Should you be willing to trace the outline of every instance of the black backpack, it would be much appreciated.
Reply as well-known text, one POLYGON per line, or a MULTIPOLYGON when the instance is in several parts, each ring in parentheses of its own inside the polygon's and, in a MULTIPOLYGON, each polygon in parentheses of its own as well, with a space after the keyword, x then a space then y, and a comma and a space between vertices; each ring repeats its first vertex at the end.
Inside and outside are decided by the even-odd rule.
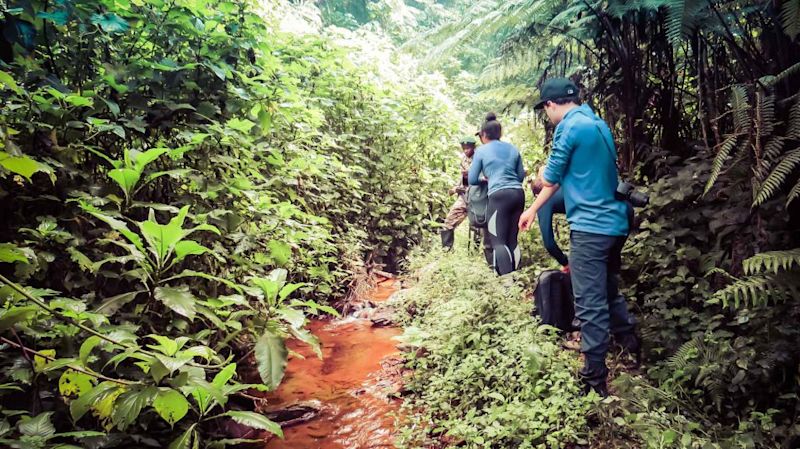
POLYGON ((487 215, 488 207, 488 183, 482 182, 478 185, 470 185, 466 193, 467 213, 470 226, 474 228, 486 228, 488 219, 487 215))
POLYGON ((542 324, 547 324, 566 332, 577 330, 573 322, 575 315, 573 294, 569 275, 558 270, 547 270, 539 275, 534 292, 535 311, 540 316, 542 324))

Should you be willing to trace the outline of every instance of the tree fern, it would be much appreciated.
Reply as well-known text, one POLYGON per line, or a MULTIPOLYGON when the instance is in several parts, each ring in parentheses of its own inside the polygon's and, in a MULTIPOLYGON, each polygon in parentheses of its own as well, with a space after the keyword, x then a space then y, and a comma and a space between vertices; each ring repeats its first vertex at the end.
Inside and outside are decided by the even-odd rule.
POLYGON ((789 194, 787 199, 786 208, 788 208, 790 203, 791 203, 800 196, 800 178, 798 181, 792 189, 789 194))
POLYGON ((786 135, 787 138, 800 140, 800 99, 794 103, 794 104, 790 112, 789 120, 786 135))
POLYGON ((753 206, 758 206, 776 195, 797 166, 800 165, 800 148, 789 152, 783 157, 764 181, 754 201, 753 206))
POLYGON ((703 18, 703 12, 707 7, 708 4, 706 0, 670 0, 666 2, 667 12, 667 35, 670 42, 675 46, 681 43, 685 37, 692 33, 703 18))
POLYGON ((734 118, 734 125, 738 133, 739 132, 747 132, 751 129, 750 118, 750 112, 752 108, 749 102, 747 92, 745 86, 741 85, 734 85, 731 89, 731 95, 730 99, 732 107, 732 111, 734 118))
POLYGON ((761 188, 761 184, 768 175, 773 164, 773 161, 778 160, 785 143, 787 139, 782 136, 777 135, 773 135, 767 142, 764 147, 762 158, 759 166, 755 168, 756 182, 757 180, 758 186, 753 197, 756 198, 758 192, 761 188))
POLYGON ((778 275, 779 270, 788 271, 796 267, 800 267, 800 248, 783 251, 772 251, 761 253, 747 259, 743 263, 743 267, 746 274, 750 275, 763 272, 771 272, 778 275))
POLYGON ((714 293, 709 302, 720 303, 726 307, 731 306, 738 308, 743 305, 748 306, 762 306, 772 302, 784 301, 790 298, 800 301, 800 256, 800 248, 784 251, 771 251, 758 254, 744 261, 743 266, 747 277, 735 280, 732 284, 714 293))
POLYGON ((703 335, 698 335, 681 345, 675 353, 668 359, 668 366, 672 369, 678 371, 684 371, 694 365, 695 360, 698 358, 704 339, 703 335))
POLYGON ((800 31, 800 0, 784 0, 781 13, 781 18, 784 32, 793 39, 796 39, 800 31))
POLYGON ((773 132, 776 124, 775 113, 775 104, 776 98, 774 94, 770 94, 768 95, 760 95, 758 103, 759 119, 759 133, 763 136, 770 136, 773 132))
POLYGON ((727 136, 727 137, 720 146, 720 148, 712 164, 711 174, 710 174, 704 190, 704 194, 708 193, 716 181, 726 161, 729 157, 732 151, 736 146, 739 136, 735 134, 727 136))

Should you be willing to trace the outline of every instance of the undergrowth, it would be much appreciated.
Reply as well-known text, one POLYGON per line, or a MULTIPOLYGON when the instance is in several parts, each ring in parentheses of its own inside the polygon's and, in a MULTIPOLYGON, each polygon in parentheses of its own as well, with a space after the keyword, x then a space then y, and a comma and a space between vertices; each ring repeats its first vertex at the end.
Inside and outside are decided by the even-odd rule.
POLYGON ((399 310, 406 328, 401 340, 408 348, 408 364, 415 372, 407 387, 411 394, 404 406, 415 412, 401 431, 399 446, 404 448, 425 447, 443 442, 467 448, 521 448, 568 447, 587 442, 587 414, 598 398, 581 396, 576 374, 579 364, 576 356, 560 349, 555 333, 531 317, 531 303, 523 293, 522 281, 511 277, 498 278, 487 268, 478 254, 470 255, 461 245, 453 252, 444 254, 438 251, 419 250, 411 257, 408 269, 413 275, 411 287, 398 296, 399 310))

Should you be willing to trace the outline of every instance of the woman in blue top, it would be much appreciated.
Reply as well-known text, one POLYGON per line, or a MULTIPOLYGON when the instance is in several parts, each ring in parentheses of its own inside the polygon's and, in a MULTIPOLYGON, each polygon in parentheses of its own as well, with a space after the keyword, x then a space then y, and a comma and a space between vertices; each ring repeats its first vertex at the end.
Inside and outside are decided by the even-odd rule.
POLYGON ((520 154, 516 147, 500 140, 502 129, 494 113, 488 113, 479 133, 482 144, 477 150, 469 171, 468 180, 470 185, 478 185, 481 172, 488 178, 488 213, 489 220, 487 225, 491 244, 493 249, 494 267, 499 276, 516 270, 520 260, 520 251, 517 244, 518 228, 517 224, 524 208, 525 199, 522 184, 525 174, 520 154))

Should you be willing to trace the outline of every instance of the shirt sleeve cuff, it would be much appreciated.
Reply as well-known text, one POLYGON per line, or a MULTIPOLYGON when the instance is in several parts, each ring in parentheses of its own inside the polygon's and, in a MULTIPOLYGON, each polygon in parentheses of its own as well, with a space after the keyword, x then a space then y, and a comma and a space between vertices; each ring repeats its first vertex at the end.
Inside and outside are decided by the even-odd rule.
POLYGON ((561 180, 559 176, 548 166, 543 173, 543 178, 547 183, 554 184, 559 184, 561 180))

